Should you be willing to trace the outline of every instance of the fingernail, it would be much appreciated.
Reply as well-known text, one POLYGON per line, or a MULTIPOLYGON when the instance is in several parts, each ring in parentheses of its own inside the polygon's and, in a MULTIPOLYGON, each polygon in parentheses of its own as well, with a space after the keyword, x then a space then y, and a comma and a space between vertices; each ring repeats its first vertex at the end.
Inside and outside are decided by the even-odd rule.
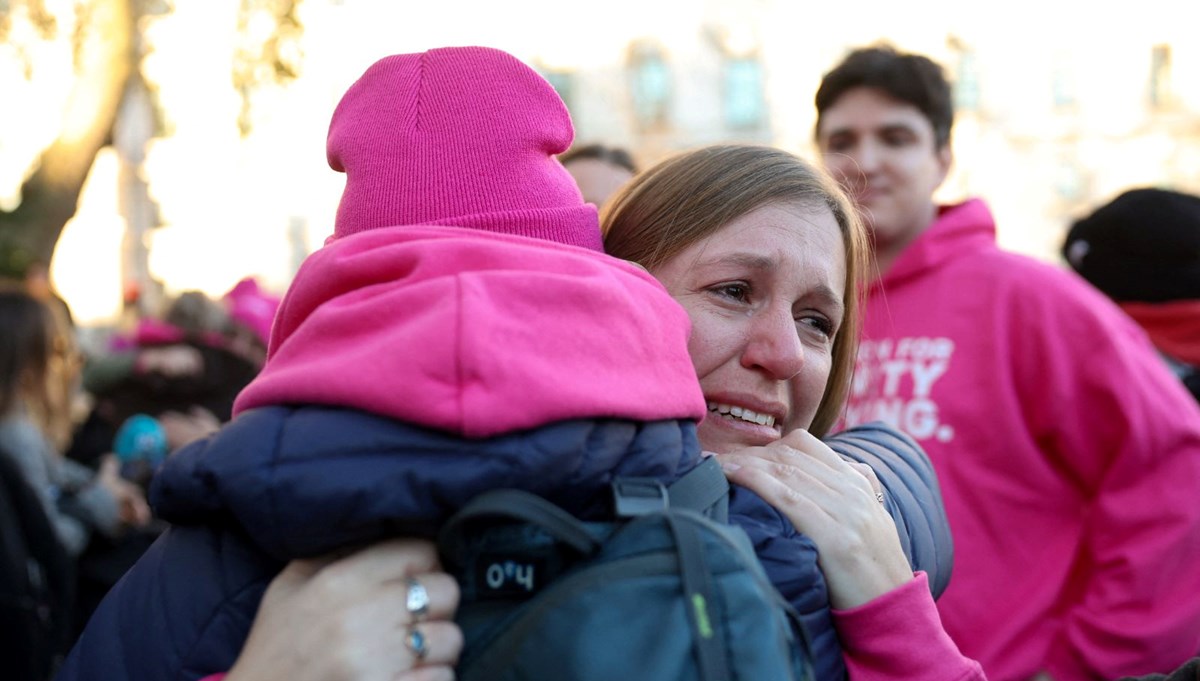
POLYGON ((740 464, 730 461, 721 461, 721 465, 724 470, 728 472, 735 472, 741 468, 740 464))
POLYGON ((716 452, 708 451, 702 451, 701 453, 701 457, 704 458, 710 458, 718 455, 717 454, 716 452))

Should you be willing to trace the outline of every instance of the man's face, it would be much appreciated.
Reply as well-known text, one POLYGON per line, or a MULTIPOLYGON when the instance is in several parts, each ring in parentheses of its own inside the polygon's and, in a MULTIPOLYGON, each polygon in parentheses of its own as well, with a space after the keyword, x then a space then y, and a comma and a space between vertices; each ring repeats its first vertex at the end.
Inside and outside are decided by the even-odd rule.
POLYGON ((932 123, 914 106, 901 102, 874 88, 860 87, 846 91, 821 116, 817 133, 817 141, 825 165, 862 210, 873 233, 877 255, 892 257, 931 224, 937 214, 932 194, 946 177, 951 161, 949 146, 937 147, 932 123))
POLYGON ((594 204, 599 208, 628 181, 635 175, 631 172, 620 166, 602 160, 591 158, 578 158, 563 165, 576 181, 585 202, 594 204))

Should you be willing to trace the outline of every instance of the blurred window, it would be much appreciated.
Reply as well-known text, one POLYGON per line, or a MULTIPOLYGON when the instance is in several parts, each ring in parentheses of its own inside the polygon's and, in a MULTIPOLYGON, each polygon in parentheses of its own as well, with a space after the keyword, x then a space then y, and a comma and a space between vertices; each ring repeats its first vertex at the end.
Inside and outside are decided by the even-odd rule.
POLYGON ((1150 106, 1155 109, 1160 109, 1170 105, 1172 98, 1171 75, 1171 49, 1169 45, 1162 44, 1153 46, 1151 54, 1151 65, 1148 96, 1150 106))
POLYGON ((629 65, 630 85, 635 115, 640 127, 647 129, 665 126, 668 122, 672 83, 671 73, 661 48, 656 44, 644 41, 634 44, 630 52, 629 65))
POLYGON ((955 107, 957 111, 970 112, 978 111, 980 104, 979 66, 977 56, 974 51, 968 48, 963 48, 959 56, 954 83, 954 93, 955 107))
POLYGON ((732 57, 725 60, 723 68, 724 84, 724 113, 727 126, 734 129, 754 129, 762 127, 765 117, 765 107, 762 63, 755 57, 732 57))
POLYGON ((570 111, 574 112, 573 102, 574 94, 574 74, 571 72, 558 70, 542 71, 543 76, 551 84, 570 111))

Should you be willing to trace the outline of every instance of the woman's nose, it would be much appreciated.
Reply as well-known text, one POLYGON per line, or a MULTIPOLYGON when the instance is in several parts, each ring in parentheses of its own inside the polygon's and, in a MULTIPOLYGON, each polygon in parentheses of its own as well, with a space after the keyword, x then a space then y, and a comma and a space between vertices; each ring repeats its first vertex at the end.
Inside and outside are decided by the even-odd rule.
POLYGON ((742 356, 742 363, 746 368, 763 370, 776 380, 789 380, 800 372, 804 363, 804 348, 796 329, 791 310, 760 310, 753 318, 742 356))

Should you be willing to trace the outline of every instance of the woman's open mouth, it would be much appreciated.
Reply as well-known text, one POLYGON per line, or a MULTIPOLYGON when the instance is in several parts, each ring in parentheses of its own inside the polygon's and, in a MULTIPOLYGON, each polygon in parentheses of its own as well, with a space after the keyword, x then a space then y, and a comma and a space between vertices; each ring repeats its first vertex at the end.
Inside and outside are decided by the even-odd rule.
POLYGON ((775 421, 775 417, 770 415, 762 414, 743 407, 708 401, 707 406, 710 413, 724 417, 762 426, 774 427, 775 421))

